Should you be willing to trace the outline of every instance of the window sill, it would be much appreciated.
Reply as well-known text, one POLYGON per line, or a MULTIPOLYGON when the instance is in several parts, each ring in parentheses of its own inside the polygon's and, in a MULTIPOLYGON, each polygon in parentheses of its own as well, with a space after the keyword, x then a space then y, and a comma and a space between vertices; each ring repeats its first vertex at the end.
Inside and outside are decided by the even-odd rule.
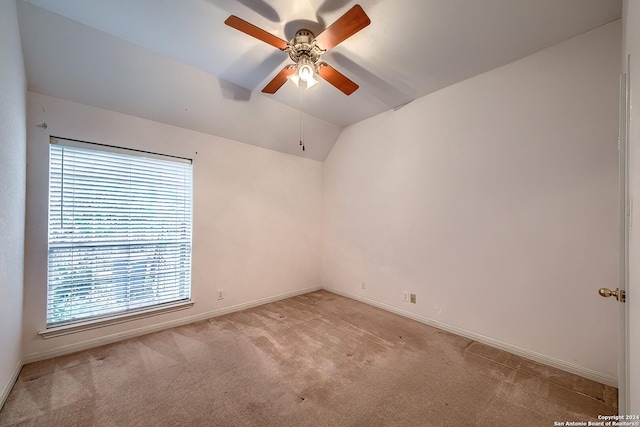
POLYGON ((160 307, 152 308, 141 311, 113 316, 108 318, 91 320, 60 326, 54 326, 38 333, 43 339, 47 339, 99 328, 140 319, 166 313, 187 309, 192 307, 194 303, 193 301, 182 302, 164 305, 160 307))

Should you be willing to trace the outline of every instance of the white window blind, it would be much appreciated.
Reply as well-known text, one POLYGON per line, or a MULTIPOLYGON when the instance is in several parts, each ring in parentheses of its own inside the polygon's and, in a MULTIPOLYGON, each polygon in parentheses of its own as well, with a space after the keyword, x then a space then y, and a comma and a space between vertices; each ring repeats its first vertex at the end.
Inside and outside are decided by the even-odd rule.
POLYGON ((47 328, 90 319, 100 319, 160 306, 164 304, 190 300, 191 265, 192 191, 192 163, 188 160, 56 138, 52 138, 50 146, 47 328))

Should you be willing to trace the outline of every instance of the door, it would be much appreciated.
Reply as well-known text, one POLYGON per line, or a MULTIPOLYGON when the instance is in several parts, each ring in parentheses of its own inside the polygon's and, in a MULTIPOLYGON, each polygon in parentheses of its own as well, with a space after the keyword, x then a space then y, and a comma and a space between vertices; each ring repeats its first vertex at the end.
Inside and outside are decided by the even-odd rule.
POLYGON ((618 374, 618 392, 619 414, 627 414, 629 406, 629 397, 627 380, 629 371, 628 364, 628 306, 626 302, 626 296, 629 280, 629 241, 631 221, 631 204, 629 190, 628 145, 628 129, 630 109, 629 84, 629 69, 627 72, 621 75, 620 84, 620 103, 618 147, 619 151, 620 179, 620 238, 621 236, 619 287, 621 294, 618 299, 621 303, 619 309, 619 351, 618 374))
POLYGON ((628 313, 626 301, 626 295, 629 279, 629 241, 631 221, 631 203, 629 193, 628 144, 629 102, 629 83, 628 79, 629 73, 621 74, 620 84, 619 129, 618 143, 619 159, 619 188, 620 216, 619 220, 620 226, 620 252, 619 279, 618 288, 613 291, 607 288, 601 288, 598 293, 604 297, 613 297, 619 302, 619 306, 618 385, 618 402, 620 415, 627 414, 629 406, 628 396, 629 397, 627 380, 629 371, 628 362, 628 334, 627 329, 628 313))
POLYGON ((620 238, 621 242, 620 253, 619 295, 618 299, 621 303, 619 310, 619 351, 618 374, 618 392, 619 414, 627 414, 629 406, 629 397, 627 380, 629 371, 628 366, 628 306, 625 302, 629 279, 629 241, 631 221, 631 201, 629 192, 628 143, 628 128, 630 108, 629 85, 629 70, 621 75, 620 86, 619 135, 618 141, 620 174, 620 238))

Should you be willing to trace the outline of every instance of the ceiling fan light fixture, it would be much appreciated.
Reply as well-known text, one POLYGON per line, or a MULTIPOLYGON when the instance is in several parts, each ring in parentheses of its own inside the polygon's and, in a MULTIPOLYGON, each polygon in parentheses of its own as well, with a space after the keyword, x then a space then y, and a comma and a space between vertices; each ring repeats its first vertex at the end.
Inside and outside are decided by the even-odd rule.
POLYGON ((300 69, 298 73, 299 75, 299 79, 303 81, 306 85, 307 89, 312 87, 316 85, 319 81, 315 77, 315 72, 313 68, 307 65, 305 65, 300 69))
POLYGON ((294 83, 298 88, 302 81, 306 86, 306 88, 310 88, 314 86, 320 82, 316 78, 316 73, 314 67, 311 63, 301 63, 303 64, 298 64, 296 72, 288 76, 288 79, 294 83))
POLYGON ((307 88, 308 89, 318 84, 320 82, 312 75, 311 75, 306 82, 307 88))
POLYGON ((288 80, 295 84, 296 88, 297 86, 298 88, 300 79, 297 72, 295 72, 287 77, 288 80))
POLYGON ((309 64, 303 64, 298 67, 298 75, 301 80, 307 83, 309 83, 309 81, 313 79, 313 76, 314 72, 313 67, 309 64))

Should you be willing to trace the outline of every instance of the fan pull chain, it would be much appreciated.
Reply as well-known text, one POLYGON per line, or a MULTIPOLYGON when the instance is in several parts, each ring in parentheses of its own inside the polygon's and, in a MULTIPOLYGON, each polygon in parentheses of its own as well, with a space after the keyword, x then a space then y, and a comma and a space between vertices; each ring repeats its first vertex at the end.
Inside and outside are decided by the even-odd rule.
POLYGON ((304 108, 303 99, 304 99, 303 94, 304 88, 302 84, 300 86, 299 102, 300 110, 300 127, 299 144, 302 148, 302 151, 305 151, 304 138, 304 129, 303 112, 304 108))

